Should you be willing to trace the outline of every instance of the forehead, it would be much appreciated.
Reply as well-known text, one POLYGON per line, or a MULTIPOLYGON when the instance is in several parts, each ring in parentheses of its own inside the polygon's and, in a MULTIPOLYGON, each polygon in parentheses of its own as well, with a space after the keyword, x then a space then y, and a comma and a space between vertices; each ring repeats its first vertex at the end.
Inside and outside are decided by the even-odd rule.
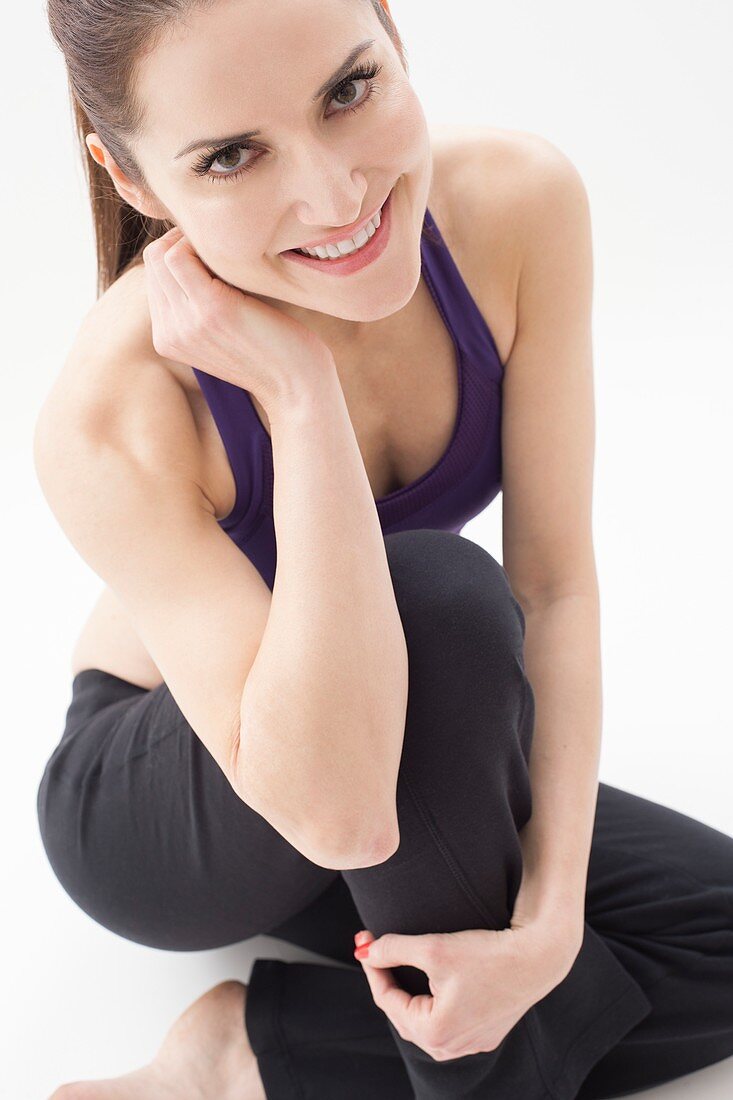
POLYGON ((232 132, 268 127, 287 128, 311 108, 310 97, 361 38, 376 37, 380 29, 370 5, 359 0, 221 0, 208 9, 190 12, 185 21, 173 27, 139 62, 136 74, 136 95, 143 105, 145 117, 142 137, 171 153, 201 132, 232 132))

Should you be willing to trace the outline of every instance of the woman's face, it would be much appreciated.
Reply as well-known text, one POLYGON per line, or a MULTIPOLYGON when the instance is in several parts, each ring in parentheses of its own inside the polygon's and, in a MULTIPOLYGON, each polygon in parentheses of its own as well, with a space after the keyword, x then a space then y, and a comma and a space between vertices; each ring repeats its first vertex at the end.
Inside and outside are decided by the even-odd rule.
POLYGON ((136 87, 147 116, 133 149, 155 198, 213 273, 225 281, 305 319, 311 311, 356 322, 373 321, 396 312, 411 299, 420 276, 420 233, 433 169, 425 116, 393 45, 366 0, 223 0, 208 10, 196 12, 140 62, 136 87), (392 189, 389 238, 382 254, 350 275, 329 274, 326 260, 317 266, 295 262, 283 254, 360 222, 380 208, 392 189), (341 75, 338 70, 360 45, 358 55, 341 75))

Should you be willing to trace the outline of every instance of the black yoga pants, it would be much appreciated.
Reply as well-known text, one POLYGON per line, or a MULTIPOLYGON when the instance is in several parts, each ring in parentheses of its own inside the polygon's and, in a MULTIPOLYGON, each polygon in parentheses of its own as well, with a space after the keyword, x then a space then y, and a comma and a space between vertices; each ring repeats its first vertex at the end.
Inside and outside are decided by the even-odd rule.
MULTIPOLYGON (((362 967, 352 956, 356 930, 413 934, 508 927, 522 872, 520 832, 532 814, 528 767, 536 702, 523 665, 525 620, 502 566, 487 551, 461 535, 430 528, 385 535, 389 566, 409 652, 409 696, 397 794, 400 846, 388 860, 371 867, 339 871, 311 863, 236 795, 222 772, 185 719, 165 683, 150 691, 96 668, 75 675, 63 735, 46 764, 37 792, 40 832, 52 869, 69 896, 93 919, 126 939, 163 950, 204 951, 267 933, 336 961, 336 965, 255 959, 243 1022, 255 1051, 268 1100, 573 1100, 624 1096, 733 1055, 733 838, 670 808, 600 782, 589 869, 583 945, 567 977, 522 1017, 495 1050, 439 1062, 400 1036, 374 1001, 362 967)), ((424 971, 402 965, 394 975, 409 992, 429 992, 424 971)))

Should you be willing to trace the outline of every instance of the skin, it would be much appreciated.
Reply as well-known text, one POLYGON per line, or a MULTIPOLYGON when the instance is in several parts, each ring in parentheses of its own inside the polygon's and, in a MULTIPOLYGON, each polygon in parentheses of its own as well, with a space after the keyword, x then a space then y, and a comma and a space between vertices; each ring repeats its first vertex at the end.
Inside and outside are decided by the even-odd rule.
MULTIPOLYGON (((123 173, 94 132, 86 137, 90 153, 108 172, 120 195, 143 213, 176 222, 211 272, 307 325, 331 346, 375 497, 417 478, 437 461, 450 440, 458 404, 454 346, 420 276, 418 242, 425 205, 429 205, 477 301, 483 306, 503 358, 508 356, 515 327, 516 251, 490 229, 511 189, 519 139, 486 132, 429 131, 420 102, 389 39, 368 5, 331 0, 294 6, 290 1, 243 4, 224 1, 210 11, 191 15, 187 28, 174 29, 139 65, 136 89, 146 108, 146 121, 132 148, 150 189, 144 190, 123 173), (352 279, 327 278, 282 258, 281 251, 356 221, 382 201, 396 180, 390 262, 381 266, 378 280, 362 272, 355 295, 352 279), (373 37, 376 44, 357 61, 381 64, 371 102, 367 80, 357 81, 330 102, 308 103, 309 97, 357 43, 373 37), (197 136, 228 135, 259 127, 263 130, 257 150, 230 149, 212 168, 220 176, 205 180, 190 171, 198 152, 176 160, 176 153, 197 136), (468 201, 482 185, 482 149, 492 144, 496 179, 496 209, 468 201), (266 69, 258 65, 261 51, 251 27, 276 47, 266 69), (482 259, 488 246, 496 259, 489 278, 482 259), (220 178, 250 161, 255 167, 234 178, 220 178), (343 113, 351 98, 367 105, 351 114, 343 113), (324 164, 334 187, 323 188, 324 164)), ((107 588, 90 615, 72 655, 72 674, 85 667, 102 667, 147 688, 158 686, 163 678, 131 626, 124 608, 107 588)), ((209 494, 217 517, 229 513, 236 489, 222 445, 190 368, 158 357, 179 382, 197 418, 203 467, 209 472, 209 494)), ((141 270, 131 269, 107 294, 111 311, 128 319, 132 357, 146 362, 154 355, 147 324, 148 308, 141 270)), ((105 364, 96 363, 93 380, 69 372, 60 384, 87 390, 102 383, 105 364)), ((265 408, 253 397, 261 421, 270 430, 265 408)))
MULTIPOLYGON (((455 363, 452 345, 415 266, 425 204, 431 208, 471 292, 493 331, 504 364, 504 564, 527 619, 526 666, 537 699, 533 769, 534 814, 523 843, 527 868, 510 929, 466 951, 461 934, 451 939, 454 1006, 436 996, 425 1022, 391 1006, 388 972, 396 957, 375 947, 370 978, 375 999, 412 1039, 438 1057, 494 1048, 517 1018, 564 977, 580 945, 585 874, 596 788, 600 702, 597 592, 589 518, 593 444, 589 334, 590 244, 584 191, 572 166, 556 149, 534 136, 485 129, 431 133, 394 48, 367 5, 345 5, 338 0, 252 0, 247 4, 224 2, 172 34, 143 60, 137 79, 148 117, 134 147, 151 189, 144 192, 123 174, 94 133, 86 140, 91 154, 105 166, 121 195, 144 213, 178 223, 210 271, 310 326, 332 349, 369 480, 376 496, 420 476, 444 452, 455 417, 455 363), (375 281, 362 272, 356 296, 350 279, 327 278, 284 260, 278 253, 357 220, 380 203, 397 181, 392 254, 375 281), (373 104, 345 119, 328 119, 307 98, 358 41, 373 36, 383 89, 373 104), (237 181, 208 183, 186 171, 193 157, 173 160, 176 150, 197 135, 226 134, 261 126, 263 159, 237 181), (462 995, 477 974, 493 974, 509 951, 512 974, 523 964, 526 979, 493 1019, 492 1000, 462 995), (472 1050, 450 1048, 451 1034, 474 1035, 472 1050), (457 1015, 480 1002, 479 1026, 457 1015)), ((150 688, 162 680, 110 592, 104 592, 73 652, 74 669, 100 666, 150 688)), ((202 474, 216 516, 227 514, 233 499, 233 483, 222 447, 189 368, 161 361, 192 405, 202 474)), ((151 361, 142 272, 134 267, 107 292, 104 308, 128 326, 131 364, 142 349, 151 361)), ((110 383, 135 385, 134 370, 120 383, 119 361, 66 368, 58 384, 83 397, 110 383)), ((160 1078, 130 1081, 114 1094, 109 1085, 78 1096, 159 1096, 160 1078)), ((410 962, 410 942, 421 949, 431 937, 399 937, 400 961, 410 962)), ((179 1064, 169 1056, 165 1072, 179 1064)))

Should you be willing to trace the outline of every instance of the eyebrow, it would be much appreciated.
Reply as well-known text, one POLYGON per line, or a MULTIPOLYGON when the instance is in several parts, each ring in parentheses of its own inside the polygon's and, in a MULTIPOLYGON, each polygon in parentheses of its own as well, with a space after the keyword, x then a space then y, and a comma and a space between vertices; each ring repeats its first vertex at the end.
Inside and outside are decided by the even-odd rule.
MULTIPOLYGON (((311 102, 315 102, 349 73, 354 63, 362 53, 374 45, 375 39, 369 39, 363 41, 354 47, 341 65, 316 91, 311 98, 311 102)), ((221 137, 196 139, 190 142, 175 154, 174 159, 178 159, 202 147, 218 147, 240 143, 244 143, 261 134, 261 129, 254 129, 243 133, 221 137)))

